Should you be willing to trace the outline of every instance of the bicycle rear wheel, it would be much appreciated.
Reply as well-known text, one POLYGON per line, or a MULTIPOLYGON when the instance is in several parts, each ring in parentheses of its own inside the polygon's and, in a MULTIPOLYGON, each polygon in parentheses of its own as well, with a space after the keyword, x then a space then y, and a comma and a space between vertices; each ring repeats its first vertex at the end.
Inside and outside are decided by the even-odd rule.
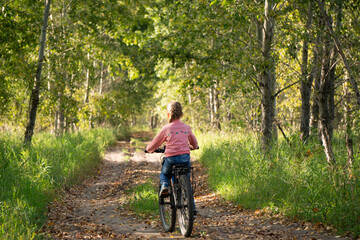
MULTIPOLYGON (((159 204, 160 218, 165 232, 173 232, 175 228, 176 216, 176 208, 174 207, 174 203, 173 194, 171 188, 170 189, 170 193, 168 197, 160 197, 159 195, 159 204)), ((160 192, 160 188, 159 186, 159 190, 160 192)))
POLYGON ((191 234, 193 229, 194 217, 194 202, 193 193, 189 177, 186 175, 180 175, 179 182, 181 193, 180 199, 181 201, 181 206, 178 210, 178 219, 181 232, 185 237, 189 237, 191 234))

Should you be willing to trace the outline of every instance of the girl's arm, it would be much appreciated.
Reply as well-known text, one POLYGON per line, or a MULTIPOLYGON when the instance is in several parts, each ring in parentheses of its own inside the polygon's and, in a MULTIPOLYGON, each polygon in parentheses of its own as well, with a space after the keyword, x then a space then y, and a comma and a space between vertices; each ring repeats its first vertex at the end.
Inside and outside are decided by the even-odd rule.
POLYGON ((165 142, 166 138, 165 140, 165 135, 163 131, 164 130, 161 130, 154 139, 150 142, 146 148, 147 151, 151 153, 155 151, 158 147, 160 147, 163 142, 165 142))
POLYGON ((196 149, 199 147, 198 144, 197 140, 195 136, 192 132, 193 131, 190 131, 189 138, 190 148, 191 150, 196 149))

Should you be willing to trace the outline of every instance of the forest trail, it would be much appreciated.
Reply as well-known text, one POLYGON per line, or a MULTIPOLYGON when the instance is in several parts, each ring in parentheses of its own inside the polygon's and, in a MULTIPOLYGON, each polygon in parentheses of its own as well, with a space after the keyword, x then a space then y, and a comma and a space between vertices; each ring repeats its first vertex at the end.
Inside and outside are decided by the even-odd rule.
MULTIPOLYGON (((142 218, 130 211, 125 203, 129 200, 128 191, 137 184, 146 183, 150 177, 156 183, 160 172, 160 154, 144 154, 141 148, 137 148, 129 141, 118 141, 106 154, 102 165, 95 176, 81 184, 72 188, 65 193, 62 199, 54 201, 49 207, 48 220, 43 229, 44 234, 54 239, 183 239, 178 230, 173 233, 164 233, 158 215, 155 219, 147 218, 142 218)), ((270 216, 265 210, 247 211, 234 204, 225 201, 219 196, 209 190, 206 184, 206 171, 196 160, 193 164, 197 183, 195 198, 196 205, 199 213, 195 220, 195 227, 191 238, 196 239, 345 239, 338 236, 334 236, 321 225, 312 225, 308 223, 289 221, 282 217, 270 216)), ((132 139, 149 139, 149 133, 141 132, 132 135, 132 139)))

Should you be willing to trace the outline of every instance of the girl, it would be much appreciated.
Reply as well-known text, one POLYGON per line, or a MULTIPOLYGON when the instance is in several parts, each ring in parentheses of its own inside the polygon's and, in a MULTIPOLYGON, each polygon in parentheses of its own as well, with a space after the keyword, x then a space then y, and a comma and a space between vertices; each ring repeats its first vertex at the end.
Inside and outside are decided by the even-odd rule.
POLYGON ((170 102, 167 107, 167 115, 169 124, 165 125, 162 129, 146 148, 147 151, 151 153, 153 152, 165 142, 166 142, 165 156, 165 160, 161 170, 160 179, 161 188, 160 192, 160 196, 167 196, 169 193, 169 179, 172 174, 172 166, 176 164, 187 164, 190 168, 190 150, 197 149, 198 145, 197 140, 195 136, 192 132, 190 127, 184 123, 181 122, 180 119, 183 115, 181 104, 178 102, 170 102))

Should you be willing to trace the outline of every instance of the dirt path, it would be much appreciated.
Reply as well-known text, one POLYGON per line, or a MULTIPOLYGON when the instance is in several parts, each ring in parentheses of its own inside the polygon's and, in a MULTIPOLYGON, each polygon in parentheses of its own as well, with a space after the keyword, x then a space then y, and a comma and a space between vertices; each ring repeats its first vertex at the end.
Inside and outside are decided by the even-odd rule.
MULTIPOLYGON (((157 180, 160 167, 160 154, 144 154, 140 149, 136 150, 129 142, 119 142, 111 148, 104 157, 104 161, 96 176, 69 190, 62 199, 54 202, 49 208, 48 221, 43 230, 48 237, 54 239, 179 239, 183 238, 179 232, 169 233, 162 232, 161 224, 159 218, 153 219, 140 218, 126 208, 126 192, 137 184, 145 183, 150 178, 157 180)), ((197 188, 195 196, 196 205, 199 213, 195 221, 195 228, 192 235, 192 239, 345 239, 340 237, 331 235, 324 226, 298 222, 292 222, 280 217, 276 218, 268 216, 264 211, 246 211, 233 204, 226 202, 215 194, 209 191, 206 185, 206 171, 197 162, 193 162, 196 170, 197 188)), ((144 133, 137 133, 133 138, 144 137, 144 133)))

